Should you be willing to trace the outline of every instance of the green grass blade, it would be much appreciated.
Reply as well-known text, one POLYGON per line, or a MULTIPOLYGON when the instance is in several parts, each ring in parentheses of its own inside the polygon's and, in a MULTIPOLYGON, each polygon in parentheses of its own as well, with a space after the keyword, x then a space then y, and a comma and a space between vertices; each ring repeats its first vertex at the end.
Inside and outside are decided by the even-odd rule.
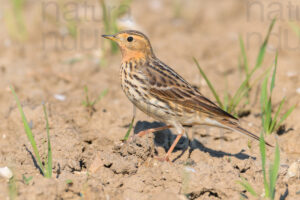
MULTIPOLYGON (((265 98, 265 93, 263 89, 261 89, 261 95, 260 99, 261 109, 261 117, 262 125, 264 132, 266 131, 265 126, 265 108, 264 104, 265 98)), ((264 81, 263 84, 264 86, 264 81)))
POLYGON ((260 104, 261 102, 261 109, 262 125, 263 126, 265 133, 267 130, 266 123, 265 121, 267 113, 267 103, 268 99, 267 96, 268 98, 267 90, 268 76, 267 74, 262 84, 261 93, 260 104))
POLYGON ((123 141, 127 141, 131 132, 131 130, 132 130, 135 118, 134 115, 133 117, 130 124, 126 134, 122 140, 123 141))
POLYGON ((247 83, 248 83, 251 77, 255 71, 252 71, 249 75, 243 82, 240 86, 239 88, 232 99, 231 100, 228 107, 231 111, 235 110, 235 109, 242 99, 247 95, 249 90, 260 80, 267 74, 268 74, 272 67, 271 65, 262 75, 261 75, 257 78, 253 82, 249 87, 247 87, 247 83))
POLYGON ((269 28, 268 34, 267 35, 260 49, 260 51, 258 55, 256 64, 255 66, 249 74, 248 72, 248 75, 239 88, 232 99, 230 104, 230 107, 234 107, 235 104, 236 106, 238 101, 239 102, 241 98, 241 93, 243 93, 247 87, 248 84, 250 79, 254 73, 260 66, 263 60, 265 51, 266 50, 266 46, 268 42, 269 37, 273 27, 276 20, 274 18, 269 28))
POLYGON ((240 97, 243 92, 247 87, 247 83, 248 85, 249 79, 250 77, 248 76, 242 83, 235 94, 231 100, 229 104, 229 107, 234 107, 234 106, 240 97))
POLYGON ((198 62, 194 56, 193 59, 199 70, 199 71, 205 80, 214 96, 218 104, 222 109, 223 107, 223 105, 220 99, 213 86, 202 69, 201 68, 198 62))
POLYGON ((249 75, 249 69, 247 57, 246 53, 245 48, 244 42, 241 36, 239 36, 240 46, 241 51, 243 59, 243 66, 247 76, 249 75))
POLYGON ((85 98, 86 100, 82 102, 84 106, 88 107, 89 105, 90 107, 90 102, 88 94, 88 88, 85 84, 84 88, 85 98))
POLYGON ((276 18, 274 18, 271 23, 269 27, 268 32, 263 43, 260 48, 259 55, 258 53, 256 64, 253 70, 255 71, 256 69, 260 67, 263 61, 266 50, 266 49, 270 35, 271 32, 276 21, 276 18))
POLYGON ((14 200, 17 199, 17 190, 16 181, 14 176, 12 176, 9 180, 8 184, 9 192, 9 198, 10 200, 14 200))
POLYGON ((272 66, 267 69, 267 70, 254 80, 252 84, 251 85, 250 84, 248 88, 240 90, 242 91, 237 97, 236 95, 236 99, 232 98, 230 102, 228 108, 229 106, 228 112, 230 113, 235 110, 237 106, 241 101, 247 94, 250 89, 254 87, 254 85, 255 85, 264 77, 269 73, 272 67, 272 66))
POLYGON ((277 130, 279 127, 283 122, 292 112, 295 108, 296 106, 295 105, 293 106, 285 113, 277 124, 274 130, 277 130))
POLYGON ((273 169, 274 167, 272 163, 271 163, 269 167, 269 184, 270 182, 269 187, 268 189, 269 191, 269 196, 268 197, 272 200, 272 184, 274 183, 271 183, 272 180, 271 179, 273 173, 273 169))
POLYGON ((251 88, 251 86, 250 86, 245 89, 243 91, 240 95, 235 98, 237 99, 234 99, 234 100, 230 102, 229 107, 229 113, 233 112, 236 108, 243 98, 243 97, 247 96, 248 93, 251 88))
POLYGON ((269 78, 268 79, 269 73, 265 78, 262 85, 262 98, 263 96, 262 102, 264 107, 264 111, 267 112, 268 110, 268 105, 269 101, 268 94, 268 89, 267 89, 269 78))
POLYGON ((280 153, 278 143, 276 144, 275 155, 274 162, 270 167, 270 172, 269 176, 270 182, 270 198, 273 200, 275 197, 276 182, 277 180, 279 168, 280 162, 280 153))
POLYGON ((266 107, 265 121, 265 125, 266 127, 267 133, 271 133, 270 127, 272 122, 272 107, 271 98, 270 96, 267 102, 266 107))
POLYGON ((248 181, 243 178, 242 179, 241 177, 242 181, 238 181, 239 184, 247 191, 251 194, 256 197, 258 196, 254 189, 253 188, 249 183, 248 181))
POLYGON ((33 178, 33 176, 29 176, 28 179, 23 173, 22 178, 22 179, 25 185, 28 185, 33 178))
POLYGON ((243 67, 242 60, 242 56, 238 56, 238 67, 240 71, 242 71, 244 66, 243 67))
POLYGON ((32 132, 30 127, 28 123, 25 115, 20 102, 15 92, 15 91, 11 85, 10 88, 14 96, 15 100, 17 104, 17 106, 21 115, 21 116, 23 123, 25 131, 26 134, 29 140, 33 150, 35 157, 40 168, 43 174, 44 175, 45 175, 45 171, 43 166, 41 160, 37 146, 32 132))
POLYGON ((271 132, 272 132, 276 129, 273 129, 276 127, 277 121, 278 116, 280 112, 285 101, 285 98, 283 98, 282 101, 281 101, 279 106, 272 121, 272 123, 270 127, 271 132))
POLYGON ((265 168, 266 162, 266 155, 265 144, 263 132, 261 132, 260 139, 260 149, 262 165, 263 176, 264 180, 265 196, 268 197, 269 197, 269 186, 266 175, 266 166, 265 168))
POLYGON ((47 178, 51 178, 52 176, 52 152, 50 139, 49 126, 48 118, 45 104, 43 104, 43 108, 45 117, 46 125, 47 138, 48 142, 47 141, 48 145, 48 157, 47 155, 48 159, 47 162, 45 166, 47 167, 45 171, 46 171, 45 177, 46 176, 47 178))
POLYGON ((224 95, 224 102, 223 100, 224 104, 224 109, 227 113, 228 112, 230 111, 228 106, 229 98, 230 98, 227 90, 224 95))
POLYGON ((278 53, 276 53, 274 64, 274 68, 272 77, 271 82, 270 91, 270 95, 272 95, 272 92, 274 88, 275 84, 275 77, 277 69, 277 59, 278 53))
MULTIPOLYGON (((243 97, 247 95, 249 90, 253 87, 251 86, 249 86, 249 81, 255 71, 252 71, 246 78, 242 83, 231 100, 229 104, 229 107, 234 108, 236 107, 241 100, 242 98, 243 97)), ((233 110, 235 109, 230 109, 233 110)))

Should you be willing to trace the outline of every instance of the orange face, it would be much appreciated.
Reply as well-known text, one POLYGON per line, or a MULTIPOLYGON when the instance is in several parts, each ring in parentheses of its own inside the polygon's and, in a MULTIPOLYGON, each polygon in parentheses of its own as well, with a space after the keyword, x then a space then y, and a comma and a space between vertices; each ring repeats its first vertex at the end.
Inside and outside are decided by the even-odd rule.
POLYGON ((145 56, 150 56, 153 54, 152 50, 151 45, 147 37, 141 33, 136 31, 123 31, 113 35, 103 35, 103 37, 114 41, 118 44, 121 50, 123 58, 123 62, 124 61, 134 58, 138 58, 136 59, 147 57, 145 56))

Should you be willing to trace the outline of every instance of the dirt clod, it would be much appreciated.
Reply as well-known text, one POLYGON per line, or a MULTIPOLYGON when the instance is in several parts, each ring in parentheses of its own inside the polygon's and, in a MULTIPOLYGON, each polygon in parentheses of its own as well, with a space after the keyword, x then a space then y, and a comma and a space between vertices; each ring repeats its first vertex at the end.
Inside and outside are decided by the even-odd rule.
POLYGON ((132 174, 136 173, 137 169, 141 165, 149 158, 153 157, 154 151, 154 139, 153 141, 154 136, 151 134, 143 137, 135 137, 134 140, 130 140, 124 143, 123 142, 119 142, 115 144, 111 151, 103 152, 100 156, 102 160, 104 166, 111 169, 114 173, 119 174, 132 174))

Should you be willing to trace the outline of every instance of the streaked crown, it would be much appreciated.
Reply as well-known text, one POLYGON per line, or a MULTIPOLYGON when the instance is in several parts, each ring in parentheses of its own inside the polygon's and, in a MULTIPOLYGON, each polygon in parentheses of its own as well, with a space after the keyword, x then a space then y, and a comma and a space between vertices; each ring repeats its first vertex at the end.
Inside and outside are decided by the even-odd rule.
POLYGON ((155 57, 149 40, 146 35, 138 31, 132 30, 125 30, 127 31, 122 31, 114 35, 104 35, 102 36, 106 38, 114 41, 117 42, 117 43, 121 50, 123 58, 123 60, 135 59, 151 57, 155 57))

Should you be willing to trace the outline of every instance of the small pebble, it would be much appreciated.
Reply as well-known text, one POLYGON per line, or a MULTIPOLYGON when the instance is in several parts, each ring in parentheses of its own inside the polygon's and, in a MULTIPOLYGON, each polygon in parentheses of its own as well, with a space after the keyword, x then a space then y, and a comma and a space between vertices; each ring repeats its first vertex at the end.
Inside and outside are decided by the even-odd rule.
POLYGON ((6 179, 10 179, 13 175, 11 170, 7 167, 3 167, 1 168, 0 169, 0 176, 6 178, 6 179))
POLYGON ((287 177, 290 178, 294 177, 295 176, 300 176, 300 170, 299 163, 297 162, 293 162, 290 166, 287 173, 287 177))
POLYGON ((66 100, 66 96, 61 94, 54 94, 54 98, 60 101, 65 101, 66 100))
POLYGON ((300 88, 297 88, 296 91, 299 95, 300 93, 300 88))

